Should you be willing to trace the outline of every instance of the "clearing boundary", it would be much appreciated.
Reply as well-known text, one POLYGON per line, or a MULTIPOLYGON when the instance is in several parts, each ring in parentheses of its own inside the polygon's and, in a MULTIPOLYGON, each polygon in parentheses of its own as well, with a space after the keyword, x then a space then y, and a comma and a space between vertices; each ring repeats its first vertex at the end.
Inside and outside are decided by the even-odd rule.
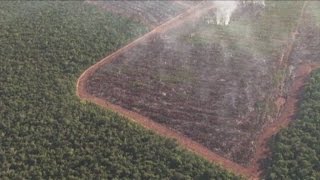
MULTIPOLYGON (((198 18, 203 14, 214 8, 215 6, 201 3, 188 9, 183 13, 169 20, 137 39, 104 58, 84 71, 78 79, 76 86, 76 94, 79 98, 96 104, 110 110, 114 111, 127 118, 142 125, 146 128, 154 131, 163 136, 176 139, 179 144, 208 160, 217 164, 237 175, 244 176, 251 179, 258 179, 262 172, 259 163, 269 154, 269 150, 267 142, 274 135, 282 128, 288 126, 293 117, 294 116, 299 98, 299 93, 304 84, 305 80, 309 75, 313 69, 320 67, 319 65, 307 64, 300 65, 296 70, 297 75, 293 81, 291 89, 285 103, 277 120, 270 124, 267 124, 260 135, 257 139, 257 148, 253 157, 248 167, 245 167, 236 163, 217 154, 200 144, 183 135, 164 126, 152 120, 137 113, 130 111, 99 98, 90 95, 86 90, 86 83, 89 77, 93 75, 100 67, 110 63, 121 54, 149 38, 151 38, 158 33, 160 33, 179 25, 188 20, 193 20, 198 18)), ((288 43, 286 48, 280 60, 281 65, 286 65, 293 46, 299 25, 303 15, 307 3, 305 1, 300 16, 295 32, 292 33, 292 38, 288 43)))

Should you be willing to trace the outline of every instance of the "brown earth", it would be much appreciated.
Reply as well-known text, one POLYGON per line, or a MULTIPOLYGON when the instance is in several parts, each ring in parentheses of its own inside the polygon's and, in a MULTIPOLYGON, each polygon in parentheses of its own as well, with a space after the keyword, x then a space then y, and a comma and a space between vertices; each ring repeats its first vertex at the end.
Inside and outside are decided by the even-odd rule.
MULTIPOLYGON (((140 114, 184 134, 227 158, 241 162, 245 162, 252 153, 254 146, 249 144, 255 138, 251 134, 255 134, 263 122, 263 118, 253 121, 256 117, 256 112, 247 108, 249 103, 254 106, 247 98, 255 100, 267 94, 272 94, 269 87, 270 76, 263 76, 259 70, 262 65, 249 56, 240 54, 235 58, 230 58, 229 63, 224 63, 220 47, 217 45, 199 46, 191 48, 185 44, 168 43, 160 37, 156 36, 149 40, 136 46, 128 52, 119 56, 116 61, 96 71, 94 75, 88 79, 86 86, 88 93, 140 114), (248 88, 246 82, 251 81, 252 81, 248 88), (247 88, 250 94, 245 93, 247 88), (248 149, 248 144, 253 148, 248 149), (240 59, 248 59, 243 61, 240 59)), ((269 75, 273 72, 267 71, 269 75)))
MULTIPOLYGON (((117 57, 118 57, 123 53, 142 42, 145 42, 149 39, 153 39, 160 32, 164 32, 181 24, 185 21, 193 20, 199 18, 201 14, 202 14, 215 7, 203 7, 203 3, 190 9, 184 13, 174 18, 159 26, 150 32, 107 57, 103 59, 96 64, 92 66, 83 73, 78 80, 77 85, 77 94, 80 98, 97 104, 117 112, 139 123, 145 127, 165 136, 176 139, 182 145, 207 159, 221 165, 235 174, 242 175, 253 179, 257 179, 261 173, 260 165, 260 160, 264 159, 269 154, 269 150, 267 144, 268 139, 277 133, 282 128, 287 126, 292 119, 294 115, 299 97, 299 93, 312 69, 319 66, 311 64, 303 64, 298 66, 295 71, 296 75, 292 82, 292 87, 285 97, 279 97, 278 101, 279 107, 283 105, 279 118, 264 128, 257 141, 256 146, 257 148, 253 159, 248 167, 244 167, 217 154, 200 144, 194 141, 182 134, 170 129, 167 127, 153 121, 146 117, 113 104, 103 99, 94 96, 87 92, 87 86, 88 80, 100 67, 110 63, 117 57)), ((293 43, 294 41, 288 43, 287 54, 284 54, 282 62, 286 65, 292 50, 293 43)), ((299 33, 294 33, 294 37, 299 33)))

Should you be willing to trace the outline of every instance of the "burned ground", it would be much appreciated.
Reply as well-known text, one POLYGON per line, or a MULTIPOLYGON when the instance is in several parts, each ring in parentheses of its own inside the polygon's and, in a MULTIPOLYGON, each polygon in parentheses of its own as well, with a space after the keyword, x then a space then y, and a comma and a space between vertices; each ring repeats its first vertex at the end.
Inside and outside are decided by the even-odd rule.
MULTIPOLYGON (((296 2, 289 6, 290 11, 279 8, 275 10, 271 8, 267 11, 282 12, 287 12, 287 14, 269 17, 267 13, 259 15, 260 21, 256 21, 254 16, 247 14, 248 18, 241 18, 229 27, 220 27, 206 24, 205 18, 195 22, 190 22, 164 33, 157 34, 122 54, 111 63, 100 68, 89 79, 86 85, 87 91, 93 95, 130 110, 137 112, 181 133, 225 157, 242 164, 247 164, 255 150, 255 141, 257 136, 268 121, 275 117, 278 111, 277 107, 274 102, 281 83, 286 70, 278 66, 282 54, 286 49, 286 43, 290 37, 290 33, 295 28, 302 3, 296 2)), ((246 15, 243 11, 238 13, 246 15)))

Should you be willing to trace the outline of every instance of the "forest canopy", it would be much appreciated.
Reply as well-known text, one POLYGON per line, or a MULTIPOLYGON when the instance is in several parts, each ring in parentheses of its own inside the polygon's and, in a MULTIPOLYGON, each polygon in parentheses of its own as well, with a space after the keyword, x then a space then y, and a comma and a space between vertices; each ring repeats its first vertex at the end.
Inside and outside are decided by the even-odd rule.
POLYGON ((129 121, 112 112, 106 111, 92 104, 80 101, 75 94, 75 83, 81 72, 111 52, 147 31, 142 25, 122 17, 116 16, 82 2, 48 2, 44 1, 10 2, 5 1, 0 3, 0 85, 0 179, 47 179, 51 178, 60 179, 64 178, 77 179, 99 178, 104 179, 112 178, 125 179, 239 179, 221 168, 208 162, 181 148, 172 140, 160 137, 136 124, 129 121))

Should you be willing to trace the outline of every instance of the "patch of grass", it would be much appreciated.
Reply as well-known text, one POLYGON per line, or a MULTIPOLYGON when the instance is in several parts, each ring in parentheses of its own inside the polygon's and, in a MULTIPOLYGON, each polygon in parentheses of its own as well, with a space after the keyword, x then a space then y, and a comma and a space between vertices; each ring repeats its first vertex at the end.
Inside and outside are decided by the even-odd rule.
POLYGON ((176 84, 181 83, 187 83, 185 82, 191 83, 196 81, 196 79, 192 74, 191 72, 182 70, 176 70, 176 71, 162 75, 161 74, 160 81, 176 84))
POLYGON ((283 69, 280 69, 278 70, 274 73, 272 77, 273 77, 272 82, 273 86, 276 87, 281 86, 279 85, 283 84, 285 78, 287 74, 287 70, 283 69))

